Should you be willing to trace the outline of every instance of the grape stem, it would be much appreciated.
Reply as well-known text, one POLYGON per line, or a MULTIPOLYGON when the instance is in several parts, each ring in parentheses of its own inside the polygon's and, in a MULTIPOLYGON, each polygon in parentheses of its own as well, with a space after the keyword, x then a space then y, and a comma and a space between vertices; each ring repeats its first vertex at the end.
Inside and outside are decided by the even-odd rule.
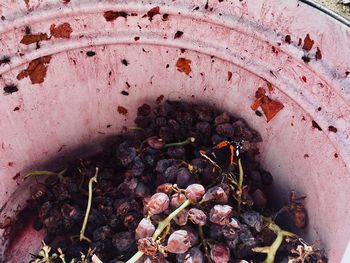
POLYGON ((65 169, 58 173, 55 172, 42 170, 32 171, 26 174, 23 178, 23 180, 24 180, 32 176, 57 176, 61 179, 63 178, 63 174, 68 170, 66 169, 65 169))
POLYGON ((195 138, 194 137, 190 137, 185 140, 180 142, 173 143, 169 143, 164 145, 164 148, 178 146, 186 145, 194 142, 195 140, 195 138))
POLYGON ((94 177, 92 177, 89 181, 88 187, 89 191, 87 208, 86 211, 82 227, 80 233, 80 238, 79 236, 80 241, 85 240, 90 243, 92 242, 90 239, 85 236, 85 232, 89 215, 91 208, 92 202, 93 184, 94 182, 97 183, 97 178, 99 169, 100 168, 96 167, 96 171, 94 177))
POLYGON ((199 226, 199 235, 201 239, 201 240, 204 250, 205 255, 208 261, 208 263, 212 263, 212 261, 209 255, 209 251, 208 247, 207 242, 205 239, 204 235, 203 226, 199 225, 198 228, 199 226))
MULTIPOLYGON (((158 223, 158 226, 152 237, 153 240, 155 241, 162 233, 170 224, 172 219, 185 208, 191 204, 192 203, 191 200, 188 199, 180 206, 170 214, 165 219, 158 223)), ((143 255, 144 253, 140 251, 138 251, 133 257, 129 259, 126 263, 134 263, 138 261, 143 255)))
POLYGON ((274 232, 277 236, 275 240, 270 246, 262 247, 256 247, 252 249, 253 252, 262 253, 268 254, 267 255, 267 256, 263 263, 274 263, 275 261, 275 257, 278 250, 284 239, 288 237, 294 238, 298 237, 296 235, 290 232, 283 230, 277 225, 269 218, 265 218, 265 219, 269 224, 268 223, 268 228, 274 232))

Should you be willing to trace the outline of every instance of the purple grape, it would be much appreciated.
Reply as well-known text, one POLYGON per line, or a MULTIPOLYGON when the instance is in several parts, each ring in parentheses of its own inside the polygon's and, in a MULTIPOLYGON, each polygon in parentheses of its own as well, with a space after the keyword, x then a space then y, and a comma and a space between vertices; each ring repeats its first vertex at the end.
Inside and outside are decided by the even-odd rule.
POLYGON ((169 143, 173 141, 174 140, 173 133, 171 129, 165 126, 164 126, 159 129, 159 134, 158 134, 160 138, 162 138, 163 141, 167 143, 169 143))
POLYGON ((80 215, 79 210, 76 206, 73 206, 69 204, 63 204, 61 208, 61 213, 64 218, 69 219, 77 219, 79 216, 80 215))
POLYGON ((137 153, 136 148, 129 146, 130 144, 127 140, 119 145, 117 152, 117 156, 119 160, 124 167, 132 163, 135 158, 137 153))
POLYGON ((226 225, 230 222, 230 218, 233 211, 233 209, 231 206, 225 205, 215 205, 211 210, 210 212, 209 219, 212 222, 221 225, 226 225))
POLYGON ((151 220, 147 218, 143 218, 140 222, 135 231, 135 236, 136 240, 140 239, 141 238, 151 237, 153 234, 155 230, 155 226, 152 224, 151 220))
POLYGON ((264 207, 267 203, 267 198, 265 194, 262 190, 258 189, 257 189, 253 192, 252 196, 254 204, 255 205, 259 207, 264 207))
POLYGON ((177 178, 177 176, 179 169, 178 165, 173 165, 169 167, 168 167, 165 172, 164 174, 165 180, 168 183, 175 183, 177 178))
POLYGON ((256 231, 259 232, 262 230, 263 226, 263 219, 260 213, 259 213, 255 211, 249 211, 242 213, 241 216, 244 222, 245 223, 249 226, 253 228, 255 228, 256 231))
POLYGON ((224 189, 218 186, 214 186, 214 187, 208 189, 204 195, 203 197, 203 201, 207 202, 208 201, 213 201, 216 203, 227 203, 228 201, 228 197, 224 189))
POLYGON ((215 224, 211 224, 209 230, 209 237, 214 240, 217 240, 221 238, 223 234, 222 230, 222 226, 217 225, 215 224))
POLYGON ((183 167, 182 167, 178 169, 177 176, 176 184, 181 188, 185 188, 185 187, 189 186, 189 184, 193 182, 193 175, 189 172, 187 168, 183 167))
POLYGON ((191 184, 186 188, 185 193, 186 197, 192 201, 194 203, 195 203, 199 202, 202 198, 205 192, 205 188, 200 184, 191 184))
POLYGON ((197 245, 199 243, 199 239, 198 232, 196 231, 191 227, 187 225, 186 225, 182 227, 181 226, 181 230, 183 230, 187 231, 187 232, 189 236, 191 247, 197 245))
POLYGON ((157 117, 155 120, 155 124, 159 127, 165 126, 167 123, 167 119, 164 117, 157 117))
POLYGON ((130 170, 133 176, 138 177, 142 174, 145 168, 145 166, 141 158, 140 157, 136 157, 134 160, 134 162, 130 170))
POLYGON ((144 183, 143 182, 139 182, 137 185, 136 189, 135 190, 135 195, 140 198, 142 198, 148 196, 150 192, 150 190, 149 186, 148 186, 144 183))
POLYGON ((112 243, 114 247, 115 247, 121 252, 125 251, 131 247, 131 246, 135 241, 131 233, 127 231, 123 232, 121 232, 117 233, 113 236, 112 243))
POLYGON ((176 256, 177 260, 178 263, 204 263, 205 261, 203 254, 199 248, 198 247, 194 247, 190 249, 190 250, 183 254, 180 254, 176 256))
POLYGON ((168 168, 178 162, 176 161, 178 160, 172 159, 162 159, 158 161, 156 166, 155 171, 159 173, 164 174, 167 169, 168 168))
POLYGON ((176 230, 178 231, 174 231, 169 237, 167 243, 167 248, 168 252, 176 254, 181 254, 187 252, 191 246, 189 234, 186 230, 176 230))
POLYGON ((150 237, 146 237, 148 238, 142 238, 138 240, 138 250, 142 252, 146 255, 154 255, 157 253, 158 249, 158 244, 150 237))
POLYGON ((170 183, 165 183, 160 185, 159 185, 156 190, 156 192, 160 192, 164 193, 168 195, 171 195, 173 191, 173 185, 170 183))
POLYGON ((170 201, 168 195, 167 195, 163 193, 157 193, 152 196, 147 205, 147 207, 151 214, 155 215, 163 212, 168 209, 170 201))
POLYGON ((225 237, 229 239, 233 239, 238 238, 239 234, 240 227, 239 223, 236 219, 232 218, 231 218, 229 223, 228 224, 223 226, 222 228, 222 232, 225 237))
POLYGON ((228 247, 226 245, 218 243, 210 246, 210 256, 213 262, 216 263, 226 263, 230 261, 230 251, 228 247))
POLYGON ((147 138, 147 142, 150 147, 154 149, 162 149, 164 147, 165 143, 163 139, 156 136, 152 136, 152 137, 147 138))
POLYGON ((93 233, 93 240, 94 242, 99 241, 104 241, 110 238, 112 234, 112 232, 109 226, 102 226, 102 227, 95 229, 93 233))
POLYGON ((216 126, 216 132, 220 135, 222 135, 228 137, 233 138, 235 134, 234 131, 235 133, 234 129, 231 124, 227 123, 222 123, 224 124, 220 124, 216 126))
POLYGON ((170 203, 172 208, 175 209, 178 207, 187 200, 186 196, 184 194, 180 193, 176 193, 171 196, 171 200, 170 203))
POLYGON ((39 183, 30 187, 31 197, 33 200, 37 200, 45 196, 47 192, 47 189, 45 185, 40 183, 39 183))
POLYGON ((167 150, 167 155, 171 158, 179 158, 177 159, 183 158, 186 152, 185 153, 185 148, 182 146, 178 146, 174 147, 169 147, 167 150))
POLYGON ((201 210, 196 208, 191 208, 188 213, 190 220, 195 224, 201 225, 202 226, 206 224, 207 217, 205 213, 201 210))
POLYGON ((177 225, 182 226, 186 225, 188 220, 188 208, 185 208, 176 215, 173 220, 174 220, 174 221, 177 225))
POLYGON ((151 112, 151 106, 150 106, 147 104, 143 104, 142 106, 138 107, 137 111, 137 115, 140 116, 148 116, 151 112))
POLYGON ((230 115, 228 114, 230 113, 224 112, 220 114, 221 115, 216 116, 214 121, 215 125, 226 123, 229 123, 231 119, 230 115))

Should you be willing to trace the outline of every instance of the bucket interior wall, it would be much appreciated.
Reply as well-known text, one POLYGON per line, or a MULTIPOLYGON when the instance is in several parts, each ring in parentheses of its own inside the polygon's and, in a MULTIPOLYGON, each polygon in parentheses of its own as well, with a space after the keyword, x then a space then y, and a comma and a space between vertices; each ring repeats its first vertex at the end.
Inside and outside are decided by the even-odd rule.
MULTIPOLYGON (((0 82, 3 88, 11 84, 17 85, 18 91, 0 95, 0 220, 12 215, 23 206, 29 189, 29 181, 23 182, 23 176, 28 170, 58 167, 66 162, 101 150, 101 143, 125 127, 133 126, 137 106, 143 103, 155 104, 158 97, 208 103, 243 118, 262 135, 259 158, 264 167, 274 175, 277 201, 281 203, 288 199, 290 190, 295 189, 307 195, 306 203, 310 225, 303 234, 307 240, 321 239, 327 250, 331 262, 340 262, 349 240, 350 226, 345 223, 350 209, 350 178, 349 174, 350 154, 349 57, 350 29, 330 17, 298 1, 209 1, 207 9, 203 1, 183 1, 174 2, 162 1, 153 2, 123 1, 84 1, 64 3, 53 1, 34 1, 12 4, 12 8, 1 6, 0 12, 5 18, 0 26, 1 42, 1 54, 11 57, 10 63, 0 65, 0 82), (255 98, 256 89, 263 86, 267 90, 271 83, 272 89, 268 96, 283 103, 284 109, 269 122, 263 117, 258 117, 250 107, 255 98), (40 42, 40 49, 35 43, 28 45, 20 44, 25 32, 25 26, 29 25, 32 33, 49 33, 53 23, 57 26, 68 23, 72 33, 40 42), (106 11, 122 11, 128 14, 107 22, 106 11), (304 45, 307 33, 314 43, 309 51, 304 45), (29 66, 35 60, 41 72, 31 72, 29 66), (189 72, 177 66, 179 59, 186 64, 189 72), (45 166, 49 160, 55 160, 54 166, 45 166), (310 62, 302 61, 303 56, 310 56, 310 62), (177 31, 184 32, 180 37, 174 37, 177 31), (315 54, 319 48, 322 58, 315 54), (314 127, 313 122, 319 125, 320 129, 314 127), (29 75, 21 78, 20 73, 29 75), (336 127, 336 132, 328 127, 336 127)), ((17 239, 15 245, 7 249, 7 262, 24 262, 39 248, 42 235, 28 227, 17 239)), ((2 248, 7 248, 8 243, 4 241, 2 248)))

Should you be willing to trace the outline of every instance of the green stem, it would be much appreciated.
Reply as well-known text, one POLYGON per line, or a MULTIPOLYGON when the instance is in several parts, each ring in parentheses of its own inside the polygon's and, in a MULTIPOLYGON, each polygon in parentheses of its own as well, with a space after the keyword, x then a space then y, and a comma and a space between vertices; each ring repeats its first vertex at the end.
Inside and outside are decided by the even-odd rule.
POLYGON ((61 172, 57 173, 55 172, 42 170, 32 171, 26 174, 23 178, 23 180, 24 180, 32 176, 45 176, 43 175, 50 176, 59 176, 57 177, 62 178, 64 173, 65 173, 67 169, 62 170, 61 172))
POLYGON ((295 239, 296 235, 290 232, 283 230, 277 225, 270 220, 267 221, 271 221, 270 222, 268 226, 270 230, 272 230, 277 236, 273 243, 269 246, 265 247, 257 247, 252 249, 253 252, 262 253, 268 254, 267 255, 267 256, 263 263, 274 263, 276 254, 283 241, 286 237, 291 237, 295 239))
POLYGON ((164 145, 164 148, 169 147, 180 146, 189 144, 194 142, 195 140, 195 138, 194 137, 190 137, 185 140, 180 142, 174 143, 169 143, 164 145))
MULTIPOLYGON (((170 224, 172 219, 185 208, 191 204, 192 202, 188 199, 180 206, 170 214, 165 219, 158 223, 158 226, 152 237, 153 240, 155 240, 159 237, 166 227, 170 224)), ((144 253, 140 251, 138 251, 133 257, 129 259, 126 263, 134 263, 138 261, 143 255, 144 253)))
POLYGON ((92 202, 92 195, 93 191, 92 186, 93 186, 93 182, 97 183, 97 178, 99 169, 100 168, 96 167, 96 171, 94 177, 92 177, 89 181, 89 186, 88 184, 89 191, 88 202, 86 211, 82 227, 80 233, 80 241, 85 240, 91 243, 91 240, 85 236, 85 232, 88 219, 91 208, 92 202))

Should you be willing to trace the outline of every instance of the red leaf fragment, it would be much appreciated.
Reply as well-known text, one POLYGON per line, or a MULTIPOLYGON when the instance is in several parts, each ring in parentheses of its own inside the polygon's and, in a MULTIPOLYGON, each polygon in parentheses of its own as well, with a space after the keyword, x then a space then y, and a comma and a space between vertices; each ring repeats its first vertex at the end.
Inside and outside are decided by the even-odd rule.
POLYGON ((69 39, 71 34, 73 31, 69 23, 64 23, 62 24, 57 26, 57 28, 55 24, 52 24, 50 27, 50 32, 53 37, 58 38, 64 38, 69 39))
POLYGON ((17 76, 17 79, 20 80, 26 77, 29 77, 33 85, 34 84, 38 84, 43 82, 45 78, 47 71, 48 65, 46 64, 49 64, 52 57, 50 56, 44 56, 31 61, 28 66, 27 69, 22 70, 17 76))
POLYGON ((24 35, 20 43, 25 45, 29 45, 33 43, 36 43, 40 41, 47 41, 49 39, 47 34, 45 33, 39 33, 37 34, 32 34, 24 35))
POLYGON ((124 115, 125 115, 129 112, 128 111, 125 107, 122 106, 118 106, 117 110, 119 114, 124 115))
POLYGON ((189 74, 192 70, 190 66, 191 62, 191 60, 184 58, 179 58, 176 63, 176 68, 177 66, 178 71, 183 72, 188 75, 189 75, 189 74))
POLYGON ((266 93, 265 89, 261 88, 258 88, 255 95, 256 99, 250 106, 252 110, 256 111, 258 107, 261 107, 262 111, 263 111, 267 121, 268 122, 273 118, 275 117, 278 112, 284 108, 284 105, 278 101, 272 99, 265 95, 266 93))
POLYGON ((311 39, 309 34, 307 34, 304 40, 304 42, 303 49, 307 51, 310 51, 312 48, 314 44, 314 40, 311 39))
POLYGON ((320 49, 319 48, 318 46, 317 48, 316 55, 315 56, 316 60, 321 60, 322 58, 322 54, 320 49))

